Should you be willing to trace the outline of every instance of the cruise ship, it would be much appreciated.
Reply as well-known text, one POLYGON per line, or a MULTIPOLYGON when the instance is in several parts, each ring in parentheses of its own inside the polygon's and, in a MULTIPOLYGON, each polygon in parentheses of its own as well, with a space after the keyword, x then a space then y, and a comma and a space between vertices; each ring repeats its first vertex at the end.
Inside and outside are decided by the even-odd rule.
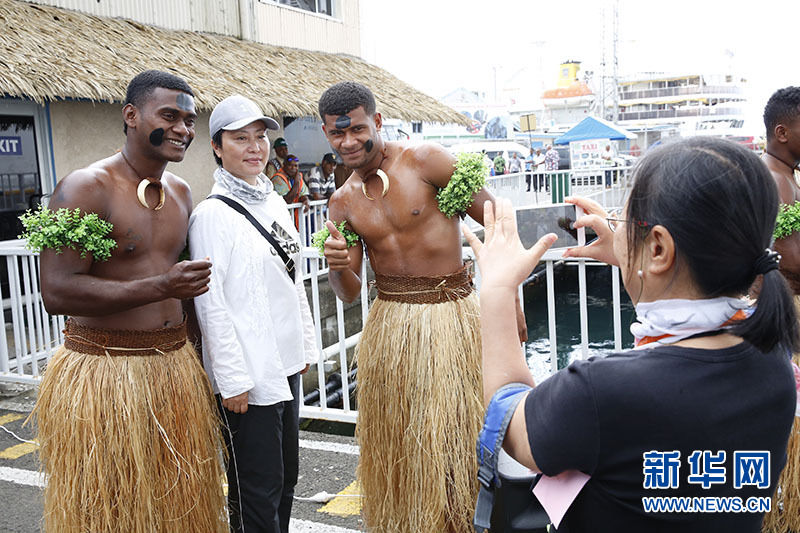
POLYGON ((748 141, 744 128, 744 110, 746 99, 744 87, 746 80, 728 75, 703 75, 699 74, 673 75, 654 74, 641 76, 618 83, 619 111, 616 122, 621 126, 640 135, 642 146, 647 146, 665 137, 676 136, 686 137, 698 135, 712 135, 732 138, 740 142, 752 144, 753 138, 748 141))

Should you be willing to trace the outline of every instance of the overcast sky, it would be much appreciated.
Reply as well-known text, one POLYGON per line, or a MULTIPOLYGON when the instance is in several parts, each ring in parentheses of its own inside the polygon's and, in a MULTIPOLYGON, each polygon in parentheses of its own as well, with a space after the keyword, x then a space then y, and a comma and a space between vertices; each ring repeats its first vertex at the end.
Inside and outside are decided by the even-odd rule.
MULTIPOLYGON (((582 70, 600 71, 604 49, 606 53, 607 70, 611 70, 612 0, 565 0, 547 3, 536 0, 450 0, 361 0, 362 56, 423 91, 438 98, 459 87, 486 91, 491 98, 496 73, 498 88, 523 70, 536 91, 556 85, 559 63, 567 59, 582 60, 582 70)), ((621 76, 647 72, 726 74, 747 78, 750 100, 749 117, 757 121, 767 97, 778 88, 800 83, 800 37, 800 0, 749 1, 733 0, 672 0, 666 3, 649 0, 618 0, 618 71, 621 76)))

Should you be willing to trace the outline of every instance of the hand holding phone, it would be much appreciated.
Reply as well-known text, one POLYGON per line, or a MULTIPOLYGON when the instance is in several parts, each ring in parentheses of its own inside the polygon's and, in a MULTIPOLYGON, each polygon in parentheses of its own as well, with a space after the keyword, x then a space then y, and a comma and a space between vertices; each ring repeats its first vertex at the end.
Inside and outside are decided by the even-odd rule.
POLYGON ((575 206, 582 214, 577 217, 574 226, 580 229, 589 227, 597 234, 598 238, 587 245, 582 241, 564 251, 563 257, 590 258, 612 265, 619 266, 619 262, 614 252, 613 245, 614 234, 611 230, 606 219, 608 215, 604 208, 594 201, 583 197, 566 197, 565 201, 575 206))
POLYGON ((582 246, 585 242, 585 229, 581 226, 576 226, 576 222, 582 213, 582 210, 576 208, 576 205, 564 203, 545 206, 532 206, 517 208, 516 217, 521 243, 526 247, 530 247, 543 236, 552 233, 559 237, 553 250, 565 249, 569 247, 582 246))
POLYGON ((498 289, 508 289, 515 295, 519 285, 523 282, 539 261, 544 253, 556 240, 557 236, 551 233, 543 235, 530 247, 524 246, 519 237, 514 209, 509 200, 498 198, 494 207, 487 200, 484 210, 485 239, 483 244, 464 224, 462 229, 467 241, 473 250, 481 273, 482 284, 481 289, 482 293, 498 289))

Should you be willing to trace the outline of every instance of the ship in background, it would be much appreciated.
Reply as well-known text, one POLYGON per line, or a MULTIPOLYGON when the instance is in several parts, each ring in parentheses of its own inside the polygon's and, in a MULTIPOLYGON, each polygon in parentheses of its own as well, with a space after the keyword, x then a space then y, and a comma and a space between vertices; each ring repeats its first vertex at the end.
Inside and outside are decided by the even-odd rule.
POLYGON ((753 133, 745 129, 746 80, 729 75, 688 74, 682 75, 668 75, 657 73, 637 76, 618 82, 618 112, 616 118, 606 109, 606 117, 638 135, 638 145, 645 148, 668 137, 689 137, 701 135, 709 135, 728 138, 746 145, 753 149, 758 140, 753 133))

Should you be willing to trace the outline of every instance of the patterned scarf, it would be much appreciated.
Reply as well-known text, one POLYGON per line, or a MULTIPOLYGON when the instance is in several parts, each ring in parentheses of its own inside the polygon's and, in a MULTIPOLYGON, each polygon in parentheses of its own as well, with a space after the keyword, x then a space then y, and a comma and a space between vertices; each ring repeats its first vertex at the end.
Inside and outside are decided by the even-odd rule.
POLYGON ((739 320, 745 319, 752 311, 750 304, 741 298, 719 297, 711 299, 698 300, 678 299, 660 300, 653 302, 640 303, 636 305, 637 321, 631 325, 630 329, 635 339, 635 349, 651 348, 658 345, 671 344, 696 334, 722 329, 739 320))
POLYGON ((254 204, 266 201, 268 195, 273 189, 272 183, 263 173, 258 176, 256 186, 252 186, 243 179, 238 178, 223 168, 219 166, 214 172, 214 177, 215 181, 236 197, 247 204, 254 204))

